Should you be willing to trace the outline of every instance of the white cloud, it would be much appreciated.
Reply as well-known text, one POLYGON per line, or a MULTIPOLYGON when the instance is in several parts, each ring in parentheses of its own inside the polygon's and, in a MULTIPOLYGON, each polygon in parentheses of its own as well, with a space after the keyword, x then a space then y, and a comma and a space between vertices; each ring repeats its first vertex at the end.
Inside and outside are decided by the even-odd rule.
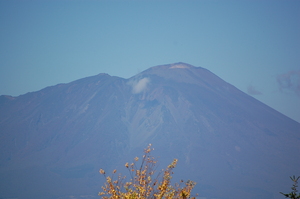
POLYGON ((135 94, 139 93, 143 91, 147 88, 147 86, 150 81, 150 79, 148 78, 145 78, 141 79, 139 81, 135 82, 132 83, 132 90, 133 88, 132 92, 135 94))

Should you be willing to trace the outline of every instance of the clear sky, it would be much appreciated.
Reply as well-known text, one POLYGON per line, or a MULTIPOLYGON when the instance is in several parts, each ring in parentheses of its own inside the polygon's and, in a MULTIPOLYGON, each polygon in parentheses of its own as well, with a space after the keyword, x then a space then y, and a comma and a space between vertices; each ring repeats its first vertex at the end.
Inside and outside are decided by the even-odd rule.
POLYGON ((0 0, 0 95, 11 95, 16 96, 41 89, 48 86, 69 82, 74 80, 104 72, 114 76, 128 78, 152 66, 180 62, 185 62, 195 66, 200 66, 206 68, 231 84, 282 113, 300 122, 300 0, 283 0, 215 1, 137 0, 125 1, 98 1, 56 0, 30 1, 0 0))

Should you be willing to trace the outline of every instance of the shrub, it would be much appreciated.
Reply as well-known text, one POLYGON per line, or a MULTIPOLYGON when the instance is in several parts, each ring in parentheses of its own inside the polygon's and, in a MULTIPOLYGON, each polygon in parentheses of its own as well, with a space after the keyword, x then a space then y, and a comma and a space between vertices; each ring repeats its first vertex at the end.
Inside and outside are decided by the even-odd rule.
POLYGON ((292 187, 291 186, 292 192, 291 192, 287 194, 283 194, 285 193, 279 192, 282 194, 287 198, 296 199, 300 199, 300 192, 299 194, 297 189, 298 185, 298 181, 300 177, 300 176, 297 177, 293 176, 289 178, 294 182, 294 183, 292 187))
MULTIPOLYGON (((126 182, 126 176, 122 176, 120 173, 114 180, 114 175, 116 174, 116 170, 113 171, 111 176, 106 176, 106 172, 102 169, 98 171, 104 176, 106 180, 105 184, 102 187, 103 191, 98 194, 104 199, 117 199, 121 198, 128 199, 162 199, 160 198, 169 199, 184 199, 191 198, 191 192, 196 184, 195 182, 189 180, 184 183, 181 179, 181 183, 177 183, 173 186, 171 182, 173 171, 177 163, 177 159, 174 159, 172 163, 164 170, 162 170, 158 173, 156 172, 157 166, 156 167, 157 162, 153 156, 149 153, 153 150, 150 144, 144 151, 144 155, 143 155, 141 164, 138 168, 135 163, 126 163, 125 166, 128 170, 130 175, 130 180, 126 182)), ((137 156, 134 160, 136 163, 139 159, 137 156)))

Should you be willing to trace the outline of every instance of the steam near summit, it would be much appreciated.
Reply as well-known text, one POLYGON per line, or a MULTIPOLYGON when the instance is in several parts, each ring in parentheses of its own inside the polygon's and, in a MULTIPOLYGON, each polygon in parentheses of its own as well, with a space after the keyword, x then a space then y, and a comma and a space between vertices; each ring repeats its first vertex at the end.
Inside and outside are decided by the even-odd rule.
POLYGON ((135 94, 139 93, 145 90, 150 81, 149 78, 145 78, 135 81, 129 83, 132 85, 132 92, 135 94))

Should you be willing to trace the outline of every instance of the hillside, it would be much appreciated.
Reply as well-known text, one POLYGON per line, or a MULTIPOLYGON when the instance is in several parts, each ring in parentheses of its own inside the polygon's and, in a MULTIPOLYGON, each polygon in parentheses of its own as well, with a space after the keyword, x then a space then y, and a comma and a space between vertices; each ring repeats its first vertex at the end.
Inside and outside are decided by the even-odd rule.
POLYGON ((179 162, 174 175, 179 179, 190 179, 197 182, 195 190, 201 197, 235 199, 241 198, 250 199, 282 198, 278 191, 290 190, 289 175, 300 175, 300 124, 244 93, 207 70, 184 63, 176 63, 152 67, 128 79, 102 74, 77 80, 69 83, 51 86, 41 90, 16 97, 0 96, 0 198, 65 198, 87 196, 84 198, 100 198, 96 195, 100 190, 102 179, 98 171, 100 167, 109 170, 122 167, 125 163, 142 154, 142 151, 150 142, 155 149, 154 154, 160 161, 160 166, 164 167, 174 158, 178 158, 179 162))

